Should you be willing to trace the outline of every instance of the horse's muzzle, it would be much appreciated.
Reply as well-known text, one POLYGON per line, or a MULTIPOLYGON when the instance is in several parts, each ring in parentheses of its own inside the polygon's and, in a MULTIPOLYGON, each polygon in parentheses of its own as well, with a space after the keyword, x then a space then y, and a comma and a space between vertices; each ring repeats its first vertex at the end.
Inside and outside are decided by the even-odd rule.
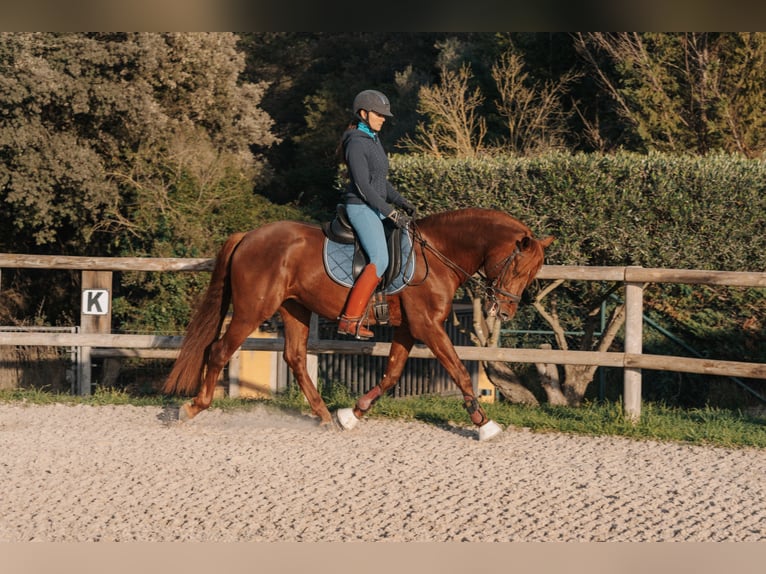
POLYGON ((508 306, 501 304, 499 301, 496 300, 485 303, 484 311, 487 317, 497 317, 502 321, 509 321, 515 314, 515 302, 508 306))

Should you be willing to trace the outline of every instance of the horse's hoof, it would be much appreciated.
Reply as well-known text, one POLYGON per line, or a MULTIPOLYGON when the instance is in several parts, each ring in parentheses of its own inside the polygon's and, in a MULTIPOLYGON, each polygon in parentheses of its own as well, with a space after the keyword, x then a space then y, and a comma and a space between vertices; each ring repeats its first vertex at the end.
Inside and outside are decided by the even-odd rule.
POLYGON ((490 420, 479 428, 479 441, 488 441, 502 433, 503 430, 501 426, 494 421, 490 420))
POLYGON ((317 423, 319 428, 323 430, 330 431, 334 431, 338 430, 336 422, 331 418, 328 420, 321 420, 317 423))
POLYGON ((343 429, 347 430, 351 430, 358 424, 359 420, 354 414, 352 408, 345 408, 336 410, 336 417, 339 423, 343 429))
POLYGON ((179 422, 185 422, 189 421, 192 417, 189 411, 189 403, 183 403, 179 408, 178 414, 178 418, 179 422))

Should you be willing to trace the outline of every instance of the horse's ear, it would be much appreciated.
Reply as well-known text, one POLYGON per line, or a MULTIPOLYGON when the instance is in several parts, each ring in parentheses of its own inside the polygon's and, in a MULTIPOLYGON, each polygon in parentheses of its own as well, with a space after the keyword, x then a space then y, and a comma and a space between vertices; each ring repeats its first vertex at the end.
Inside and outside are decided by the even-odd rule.
POLYGON ((518 240, 517 241, 517 247, 520 251, 524 251, 528 249, 530 247, 531 241, 531 240, 529 236, 525 236, 518 240))
POLYGON ((550 244, 552 244, 554 240, 554 236, 548 236, 538 241, 543 248, 547 248, 550 244))

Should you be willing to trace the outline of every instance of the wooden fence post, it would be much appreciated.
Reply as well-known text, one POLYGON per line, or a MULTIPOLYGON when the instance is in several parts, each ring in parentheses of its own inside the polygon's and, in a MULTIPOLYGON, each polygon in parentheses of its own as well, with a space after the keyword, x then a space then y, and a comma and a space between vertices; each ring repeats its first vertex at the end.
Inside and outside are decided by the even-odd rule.
MULTIPOLYGON (((96 333, 111 334, 111 321, 112 271, 98 271, 82 270, 82 285, 80 333, 96 333)), ((91 370, 91 347, 80 347, 78 371, 79 375, 79 383, 78 394, 86 396, 91 394, 92 375, 91 370)))
MULTIPOLYGON (((643 313, 643 283, 626 281, 625 288, 626 321, 625 326, 625 353, 638 355, 642 354, 643 313)), ((640 368, 624 367, 624 390, 623 394, 624 410, 627 417, 635 423, 640 419, 641 409, 641 396, 642 376, 640 368)))

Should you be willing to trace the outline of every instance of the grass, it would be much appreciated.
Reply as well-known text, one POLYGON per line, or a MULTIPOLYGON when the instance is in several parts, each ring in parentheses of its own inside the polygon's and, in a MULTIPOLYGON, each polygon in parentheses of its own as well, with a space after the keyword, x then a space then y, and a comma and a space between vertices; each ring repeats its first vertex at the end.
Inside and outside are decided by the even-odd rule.
MULTIPOLYGON (((527 428, 535 432, 557 432, 596 436, 622 436, 636 439, 665 441, 701 445, 766 448, 766 418, 737 411, 713 408, 695 409, 682 409, 654 403, 644 403, 640 420, 634 424, 626 418, 619 403, 590 403, 578 408, 549 406, 531 407, 498 402, 484 405, 488 416, 504 426, 527 428)), ((456 424, 471 427, 471 422, 458 397, 423 396, 397 399, 383 396, 367 416, 406 420, 417 420, 436 425, 456 424)), ((157 396, 134 397, 122 391, 110 389, 97 389, 93 395, 86 397, 52 393, 42 390, 0 390, 0 402, 32 404, 61 404, 163 406, 180 404, 186 399, 157 396)), ((308 406, 300 392, 296 389, 269 400, 223 398, 214 400, 213 407, 225 410, 246 409, 258 404, 281 410, 308 412, 308 406)), ((322 395, 330 410, 353 405, 355 398, 350 396, 344 387, 332 385, 322 389, 322 395)))

